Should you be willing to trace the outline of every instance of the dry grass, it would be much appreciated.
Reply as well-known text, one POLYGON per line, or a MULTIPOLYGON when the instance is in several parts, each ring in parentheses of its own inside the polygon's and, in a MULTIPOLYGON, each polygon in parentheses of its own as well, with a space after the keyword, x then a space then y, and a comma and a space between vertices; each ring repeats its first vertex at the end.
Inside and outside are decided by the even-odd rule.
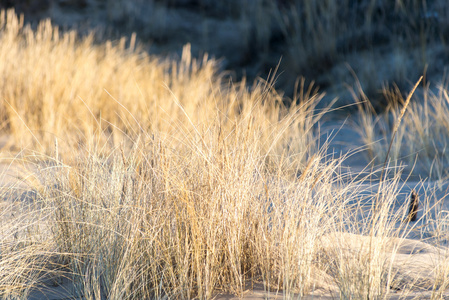
MULTIPOLYGON (((273 81, 261 81, 249 89, 245 82, 227 85, 217 70, 215 61, 205 58, 201 61, 192 60, 187 45, 179 62, 157 59, 125 45, 125 41, 94 45, 91 37, 79 40, 73 32, 61 34, 46 21, 35 31, 23 27, 13 11, 1 15, 0 48, 2 85, 0 109, 3 134, 11 135, 10 149, 23 149, 19 157, 34 164, 39 173, 28 180, 35 194, 28 202, 11 196, 13 187, 1 188, 0 195, 12 206, 2 208, 0 235, 0 296, 6 299, 26 299, 34 288, 42 286, 50 276, 66 276, 73 284, 74 296, 88 299, 211 298, 220 293, 230 292, 241 296, 248 287, 259 284, 269 293, 281 293, 285 298, 300 297, 318 289, 337 291, 342 299, 386 299, 395 278, 394 255, 398 247, 393 241, 406 235, 412 228, 400 221, 406 217, 407 205, 397 205, 400 174, 384 180, 379 193, 366 191, 367 179, 349 180, 340 171, 341 159, 325 157, 325 149, 318 147, 320 111, 315 108, 323 96, 300 84, 297 104, 285 108, 281 95, 272 88, 273 81), (364 236, 363 243, 351 250, 347 235, 364 236), (376 200, 376 211, 370 209, 376 200)), ((446 269, 440 263, 435 284, 435 295, 445 290, 448 282, 446 269)))
MULTIPOLYGON (((402 126, 398 128, 396 137, 392 137, 393 127, 400 114, 400 106, 405 103, 398 88, 384 90, 384 94, 391 104, 384 113, 377 115, 366 105, 360 103, 359 119, 357 128, 367 146, 368 158, 376 164, 382 163, 386 158, 386 153, 390 140, 393 138, 390 156, 391 164, 407 166, 408 171, 420 176, 437 180, 443 182, 448 178, 447 167, 449 161, 447 152, 449 127, 447 122, 448 102, 447 88, 444 82, 437 87, 436 92, 430 88, 430 84, 426 84, 419 93, 422 100, 414 99, 406 111, 402 126)), ((368 103, 365 99, 364 104, 368 103)))
MULTIPOLYGON (((285 40, 286 47, 282 54, 284 61, 282 67, 289 74, 306 76, 306 78, 316 80, 320 86, 331 89, 335 86, 352 83, 353 79, 345 64, 349 63, 356 72, 366 94, 370 97, 377 110, 385 105, 378 92, 386 82, 391 84, 395 82, 402 88, 406 88, 411 78, 418 78, 427 67, 434 71, 439 68, 437 58, 441 43, 445 44, 444 37, 448 25, 443 21, 447 10, 447 2, 438 0, 426 1, 409 0, 403 1, 342 0, 337 2, 329 0, 321 1, 283 1, 286 7, 277 9, 273 7, 266 10, 275 17, 276 22, 272 27, 272 35, 276 35, 276 30, 280 31, 285 40)), ((290 89, 293 82, 288 77, 282 79, 291 83, 284 85, 290 89)))
POLYGON ((188 41, 187 36, 195 36, 193 44, 194 53, 210 52, 219 57, 226 56, 225 68, 238 69, 243 67, 252 80, 261 73, 265 76, 282 58, 281 68, 284 73, 277 82, 292 96, 296 77, 302 76, 315 81, 322 87, 331 89, 352 82, 352 77, 345 66, 348 61, 357 73, 365 91, 378 108, 384 106, 377 92, 385 82, 391 83, 395 82, 403 89, 408 88, 408 80, 419 77, 428 64, 429 73, 443 73, 446 38, 448 30, 447 19, 448 3, 443 0, 343 0, 339 1, 261 0, 248 1, 224 0, 200 0, 196 1, 162 0, 153 1, 131 0, 114 0, 106 4, 107 16, 103 22, 129 32, 135 31, 145 40, 153 41, 163 49, 169 44, 179 45, 188 41), (198 21, 193 22, 183 16, 183 10, 198 17, 198 21))

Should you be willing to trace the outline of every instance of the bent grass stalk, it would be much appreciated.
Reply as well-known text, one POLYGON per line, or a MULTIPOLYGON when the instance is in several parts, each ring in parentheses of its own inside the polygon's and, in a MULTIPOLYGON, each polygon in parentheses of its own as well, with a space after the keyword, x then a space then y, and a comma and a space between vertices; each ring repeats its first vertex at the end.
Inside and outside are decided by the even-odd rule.
MULTIPOLYGON (((375 229, 381 224, 381 227, 389 214, 388 209, 392 207, 391 203, 387 204, 381 202, 381 193, 383 190, 382 186, 385 181, 384 175, 386 175, 386 170, 388 158, 395 135, 400 125, 402 118, 405 113, 412 96, 422 79, 422 75, 409 94, 406 100, 399 116, 395 124, 392 135, 381 172, 377 194, 373 200, 372 205, 372 211, 373 217, 372 224, 372 228, 370 232, 369 249, 369 261, 376 261, 378 258, 379 250, 377 249, 377 241, 374 245, 373 239, 378 237, 379 232, 382 237, 383 232, 375 229), (387 208, 387 211, 382 212, 382 208, 387 208)), ((372 292, 375 295, 384 293, 378 290, 380 287, 379 282, 375 282, 374 285, 368 284, 367 297, 368 299, 372 297, 372 292), (374 291, 371 289, 374 288, 374 291)), ((373 264, 369 263, 368 268, 369 270, 367 274, 368 278, 367 280, 371 281, 372 272, 375 272, 375 279, 379 280, 383 275, 378 273, 374 268, 373 264)), ((388 287, 386 291, 388 295, 388 287)))

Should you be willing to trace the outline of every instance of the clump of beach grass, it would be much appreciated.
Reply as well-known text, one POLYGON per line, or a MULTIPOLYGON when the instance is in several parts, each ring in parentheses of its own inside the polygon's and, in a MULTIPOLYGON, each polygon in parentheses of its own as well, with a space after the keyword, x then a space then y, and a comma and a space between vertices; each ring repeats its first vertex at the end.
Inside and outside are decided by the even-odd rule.
MULTIPOLYGON (((215 61, 205 57, 200 61, 193 59, 187 45, 179 61, 160 60, 126 45, 125 41, 94 44, 91 36, 79 40, 74 32, 61 33, 46 20, 33 32, 11 10, 0 15, 0 55, 4 58, 1 115, 3 133, 11 135, 11 147, 24 148, 18 157, 34 164, 37 175, 29 180, 34 196, 29 205, 11 215, 17 205, 22 205, 23 199, 10 197, 11 187, 0 191, 12 205, 5 208, 0 235, 1 267, 8 276, 0 276, 0 297, 26 299, 34 289, 45 287, 47 276, 62 276, 71 282, 74 297, 89 299, 211 298, 225 292, 242 296, 246 289, 261 285, 267 294, 281 294, 286 298, 301 297, 319 289, 338 293, 344 299, 362 298, 377 299, 387 298, 395 278, 394 255, 399 245, 392 242, 406 236, 408 223, 401 222, 406 216, 408 206, 397 203, 400 173, 380 177, 378 191, 367 191, 364 185, 370 177, 350 179, 339 168, 344 159, 326 156, 326 147, 319 147, 319 121, 326 109, 318 110, 317 105, 323 96, 299 81, 299 91, 288 108, 283 103, 284 97, 273 88, 273 79, 261 80, 249 88, 246 82, 226 84, 215 61), (362 240, 355 247, 350 238, 362 240)), ((436 291, 441 291, 446 286, 435 281, 436 291)), ((439 273, 444 278, 444 269, 441 264, 439 273)), ((388 172, 387 164, 378 172, 388 172)))
POLYGON ((5 61, 19 61, 29 68, 4 68, 4 100, 2 104, 3 132, 12 136, 12 145, 32 150, 31 159, 41 171, 41 182, 35 185, 42 200, 40 208, 49 214, 35 225, 44 226, 52 244, 36 243, 37 247, 59 254, 59 263, 70 271, 77 296, 89 298, 193 297, 209 298, 220 290, 241 294, 249 279, 263 282, 267 289, 306 293, 311 287, 310 278, 318 233, 305 229, 324 220, 333 197, 321 190, 323 203, 315 208, 314 190, 332 180, 333 163, 326 167, 317 151, 316 125, 322 114, 314 109, 323 96, 310 89, 299 95, 302 99, 289 107, 283 105, 283 97, 272 88, 272 81, 261 82, 248 89, 246 82, 229 85, 223 84, 214 61, 206 57, 200 62, 192 59, 187 45, 179 62, 161 61, 124 46, 124 40, 117 44, 93 45, 92 36, 79 40, 74 32, 62 34, 47 21, 41 23, 36 32, 24 26, 12 11, 2 13, 2 31, 0 37, 10 49, 2 48, 5 61), (309 241, 300 252, 294 251, 298 241, 309 241), (295 179, 300 174, 305 184, 296 185, 295 179), (303 262, 300 268, 297 264, 298 258, 303 262))

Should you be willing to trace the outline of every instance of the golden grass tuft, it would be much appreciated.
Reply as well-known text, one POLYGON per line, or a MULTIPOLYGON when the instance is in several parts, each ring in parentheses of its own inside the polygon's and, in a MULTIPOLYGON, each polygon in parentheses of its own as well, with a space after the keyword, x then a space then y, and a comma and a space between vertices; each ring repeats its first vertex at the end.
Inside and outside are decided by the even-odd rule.
MULTIPOLYGON (((126 46, 126 40, 93 44, 93 35, 79 39, 74 32, 61 33, 47 21, 41 23, 36 31, 24 26, 12 10, 0 15, 1 94, 0 110, 3 134, 11 136, 10 146, 23 150, 19 156, 38 170, 29 182, 34 196, 26 201, 20 197, 12 197, 12 187, 1 187, 0 194, 8 204, 0 220, 0 297, 26 299, 37 289, 45 287, 49 275, 65 277, 72 285, 72 296, 87 299, 212 298, 221 293, 231 293, 242 296, 246 289, 261 285, 266 293, 281 293, 285 298, 300 297, 320 289, 337 294, 344 299, 385 299, 391 294, 390 288, 396 277, 394 256, 398 248, 396 241, 412 230, 403 220, 407 212, 407 205, 397 205, 400 174, 396 173, 391 180, 383 178, 380 192, 366 192, 366 179, 348 180, 339 167, 343 160, 326 157, 324 149, 318 147, 320 118, 327 110, 317 111, 317 104, 323 96, 301 85, 301 91, 290 107, 283 106, 283 98, 273 87, 273 80, 261 81, 249 88, 246 83, 226 84, 214 60, 192 58, 187 44, 179 61, 162 60, 126 46), (353 250, 348 236, 362 241, 353 250), (376 213, 370 210, 372 201, 377 201, 376 213)), ((447 287, 446 269, 440 266, 435 283, 435 296, 447 287)))

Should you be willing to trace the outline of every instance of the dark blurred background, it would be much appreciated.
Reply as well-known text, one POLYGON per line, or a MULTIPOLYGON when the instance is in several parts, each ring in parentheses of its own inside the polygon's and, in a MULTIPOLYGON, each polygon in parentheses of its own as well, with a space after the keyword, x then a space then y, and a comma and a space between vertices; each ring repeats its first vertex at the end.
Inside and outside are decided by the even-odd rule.
POLYGON ((191 43, 193 56, 200 57, 206 53, 221 60, 221 68, 228 71, 233 81, 246 77, 250 83, 259 77, 265 78, 278 66, 276 87, 290 97, 294 94, 296 79, 304 77, 307 83, 313 82, 327 93, 326 101, 339 96, 339 106, 355 102, 349 90, 358 82, 377 110, 381 110, 389 103, 384 91, 396 85, 405 94, 421 74, 425 74, 425 80, 434 83, 444 81, 445 70, 449 60, 449 1, 443 0, 219 0, 0 0, 0 8, 15 8, 16 12, 24 14, 25 21, 35 27, 41 19, 49 18, 63 30, 76 29, 82 36, 95 29, 98 41, 129 36, 135 32, 140 43, 147 52, 178 58, 184 44, 191 43))

